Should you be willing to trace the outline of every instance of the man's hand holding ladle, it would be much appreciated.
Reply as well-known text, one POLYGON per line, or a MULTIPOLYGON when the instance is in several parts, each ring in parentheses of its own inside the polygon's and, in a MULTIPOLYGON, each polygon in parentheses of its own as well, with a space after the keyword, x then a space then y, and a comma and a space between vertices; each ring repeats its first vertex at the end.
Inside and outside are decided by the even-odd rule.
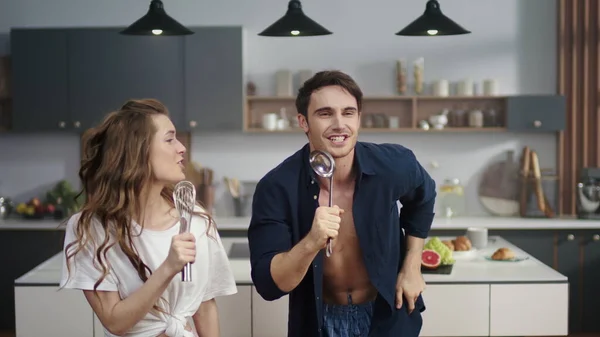
POLYGON ((337 238, 341 220, 341 215, 344 211, 336 205, 332 207, 321 206, 316 209, 311 229, 309 233, 311 240, 315 245, 315 249, 318 250, 326 248, 328 239, 334 240, 337 238))

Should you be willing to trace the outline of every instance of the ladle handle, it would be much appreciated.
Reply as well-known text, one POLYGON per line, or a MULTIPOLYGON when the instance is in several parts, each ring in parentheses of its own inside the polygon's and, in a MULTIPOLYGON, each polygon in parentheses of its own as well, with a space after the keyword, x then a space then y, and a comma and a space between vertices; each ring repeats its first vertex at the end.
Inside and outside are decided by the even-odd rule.
MULTIPOLYGON (((330 177, 329 180, 329 207, 332 207, 333 205, 333 190, 332 192, 333 186, 333 177, 330 177)), ((332 245, 331 238, 328 238, 327 243, 326 252, 326 256, 329 257, 331 256, 332 252, 332 245)))

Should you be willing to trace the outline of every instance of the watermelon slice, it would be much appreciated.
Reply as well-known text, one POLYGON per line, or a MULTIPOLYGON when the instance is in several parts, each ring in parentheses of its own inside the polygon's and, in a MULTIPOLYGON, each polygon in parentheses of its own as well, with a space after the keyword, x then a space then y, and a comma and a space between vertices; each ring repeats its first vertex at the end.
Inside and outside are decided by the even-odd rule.
POLYGON ((438 268, 441 264, 441 259, 442 261, 440 254, 433 250, 424 249, 422 253, 422 266, 425 268, 430 269, 434 269, 438 268))

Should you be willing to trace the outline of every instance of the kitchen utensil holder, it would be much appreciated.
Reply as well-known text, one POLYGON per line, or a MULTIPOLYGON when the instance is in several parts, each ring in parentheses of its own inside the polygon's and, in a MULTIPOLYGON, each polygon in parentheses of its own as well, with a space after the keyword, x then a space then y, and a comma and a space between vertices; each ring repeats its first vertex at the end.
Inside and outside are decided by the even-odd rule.
MULTIPOLYGON (((558 191, 559 185, 559 178, 554 171, 543 169, 541 172, 541 183, 544 196, 547 202, 547 208, 549 205, 556 217, 558 212, 559 202, 559 195, 558 191)), ((539 209, 537 197, 535 191, 535 179, 533 176, 529 176, 525 182, 527 185, 527 200, 524 217, 529 218, 546 218, 547 216, 539 209)))
POLYGON ((251 216, 252 210, 252 204, 253 198, 257 183, 257 181, 240 181, 239 196, 235 197, 230 196, 233 201, 233 211, 235 217, 247 217, 251 216))
POLYGON ((236 198, 233 198, 234 204, 234 213, 235 217, 243 217, 250 216, 251 211, 248 206, 251 201, 252 203, 252 195, 242 195, 236 198))

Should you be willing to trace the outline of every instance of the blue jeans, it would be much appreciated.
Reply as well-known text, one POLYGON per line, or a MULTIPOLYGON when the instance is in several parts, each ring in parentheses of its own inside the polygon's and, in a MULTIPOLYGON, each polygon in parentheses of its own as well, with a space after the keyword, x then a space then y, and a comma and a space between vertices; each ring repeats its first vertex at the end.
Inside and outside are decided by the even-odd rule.
POLYGON ((353 304, 352 299, 350 294, 348 294, 348 305, 340 305, 324 304, 324 318, 323 329, 325 332, 325 337, 367 337, 369 333, 370 329, 373 312, 373 302, 368 302, 360 304, 353 304))

